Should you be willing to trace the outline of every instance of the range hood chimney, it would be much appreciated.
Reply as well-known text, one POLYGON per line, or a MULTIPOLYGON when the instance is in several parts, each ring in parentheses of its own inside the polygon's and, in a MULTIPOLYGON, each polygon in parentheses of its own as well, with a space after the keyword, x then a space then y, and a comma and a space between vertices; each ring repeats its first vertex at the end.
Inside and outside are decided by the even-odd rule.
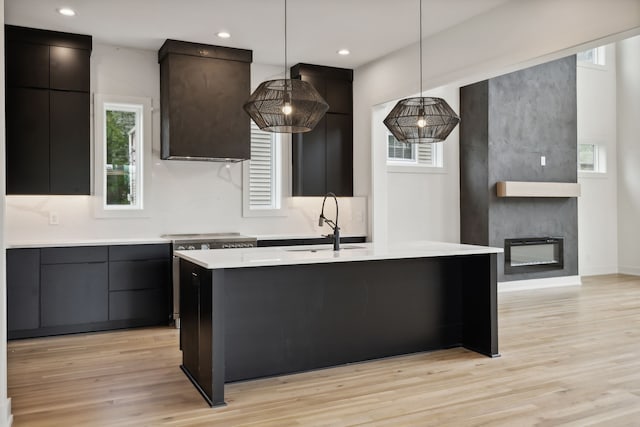
POLYGON ((247 50, 200 44, 167 39, 157 54, 160 68, 161 124, 161 158, 165 160, 175 160, 235 162, 250 159, 250 121, 243 109, 243 105, 250 94, 250 65, 252 61, 252 50, 247 50))

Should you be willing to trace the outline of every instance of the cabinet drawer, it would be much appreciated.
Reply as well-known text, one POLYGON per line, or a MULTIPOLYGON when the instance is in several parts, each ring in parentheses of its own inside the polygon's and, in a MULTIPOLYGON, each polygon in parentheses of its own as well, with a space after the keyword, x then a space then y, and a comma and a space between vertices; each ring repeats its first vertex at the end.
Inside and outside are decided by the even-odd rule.
POLYGON ((113 261, 109 263, 109 290, 131 290, 136 289, 167 288, 170 280, 170 262, 168 258, 167 260, 151 260, 129 261, 113 261))
POLYGON ((108 320, 108 302, 107 263, 87 263, 85 264, 54 264, 41 266, 41 327, 73 325, 104 321, 108 320))
POLYGON ((164 289, 148 289, 146 290, 118 291, 109 293, 109 320, 125 320, 146 319, 161 322, 169 319, 169 309, 166 297, 166 293, 164 289))
POLYGON ((141 260, 160 259, 164 258, 169 259, 171 255, 170 244, 144 244, 142 245, 127 245, 109 246, 109 261, 116 261, 141 260))
POLYGON ((106 262, 108 258, 108 246, 80 246, 78 247, 69 247, 43 248, 41 251, 41 263, 44 264, 81 263, 106 262))

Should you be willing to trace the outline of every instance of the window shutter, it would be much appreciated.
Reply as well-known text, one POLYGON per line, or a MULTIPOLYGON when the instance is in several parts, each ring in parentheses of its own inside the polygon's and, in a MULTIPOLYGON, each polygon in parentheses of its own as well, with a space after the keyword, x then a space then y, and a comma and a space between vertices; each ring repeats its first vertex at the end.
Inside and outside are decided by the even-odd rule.
POLYGON ((433 154, 434 156, 434 144, 430 143, 428 144, 418 144, 418 163, 426 165, 433 165, 434 163, 433 154))
POLYGON ((255 123, 251 122, 251 158, 249 168, 249 200, 250 208, 255 209, 268 209, 274 207, 274 153, 273 134, 268 132, 261 131, 255 123))

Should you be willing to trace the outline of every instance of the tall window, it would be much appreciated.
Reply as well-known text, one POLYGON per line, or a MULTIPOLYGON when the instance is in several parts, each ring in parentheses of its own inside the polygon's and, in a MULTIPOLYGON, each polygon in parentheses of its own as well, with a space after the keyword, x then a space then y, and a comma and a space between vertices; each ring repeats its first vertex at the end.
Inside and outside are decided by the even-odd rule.
POLYGON ((95 115, 96 119, 95 178, 96 211, 99 216, 126 216, 144 211, 146 194, 145 190, 150 174, 145 169, 145 158, 150 158, 150 117, 151 103, 149 99, 123 97, 95 94, 95 115))
POLYGON ((105 119, 105 164, 103 165, 105 174, 105 208, 130 208, 137 209, 142 208, 142 174, 141 137, 142 105, 106 103, 104 109, 105 119))
POLYGON ((279 134, 262 131, 251 120, 251 159, 244 164, 244 198, 243 215, 248 216, 259 216, 276 214, 281 207, 281 190, 282 184, 280 139, 279 134))
POLYGON ((442 143, 411 144, 398 141, 392 134, 388 134, 387 138, 388 142, 388 149, 387 164, 400 166, 404 165, 409 166, 438 167, 442 168, 442 143))

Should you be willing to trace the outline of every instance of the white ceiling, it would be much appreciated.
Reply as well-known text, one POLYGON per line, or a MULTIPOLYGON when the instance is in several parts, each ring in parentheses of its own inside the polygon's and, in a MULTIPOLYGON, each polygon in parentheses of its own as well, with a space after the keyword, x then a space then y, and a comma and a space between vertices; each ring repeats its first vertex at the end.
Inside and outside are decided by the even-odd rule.
MULTIPOLYGON (((284 0, 5 0, 5 23, 15 25, 93 35, 94 42, 156 50, 167 38, 208 44, 253 49, 254 62, 278 65, 284 64, 284 0), (56 9, 65 5, 76 10, 77 16, 69 18, 56 13, 56 9), (230 31, 232 38, 224 40, 216 37, 215 33, 222 30, 230 31)), ((355 68, 398 49, 416 42, 419 37, 418 0, 289 0, 287 6, 288 65, 303 62, 333 66, 355 68), (338 56, 336 51, 346 47, 353 53, 346 57, 338 56)), ((423 33, 425 37, 460 23, 510 0, 423 0, 423 33)))

